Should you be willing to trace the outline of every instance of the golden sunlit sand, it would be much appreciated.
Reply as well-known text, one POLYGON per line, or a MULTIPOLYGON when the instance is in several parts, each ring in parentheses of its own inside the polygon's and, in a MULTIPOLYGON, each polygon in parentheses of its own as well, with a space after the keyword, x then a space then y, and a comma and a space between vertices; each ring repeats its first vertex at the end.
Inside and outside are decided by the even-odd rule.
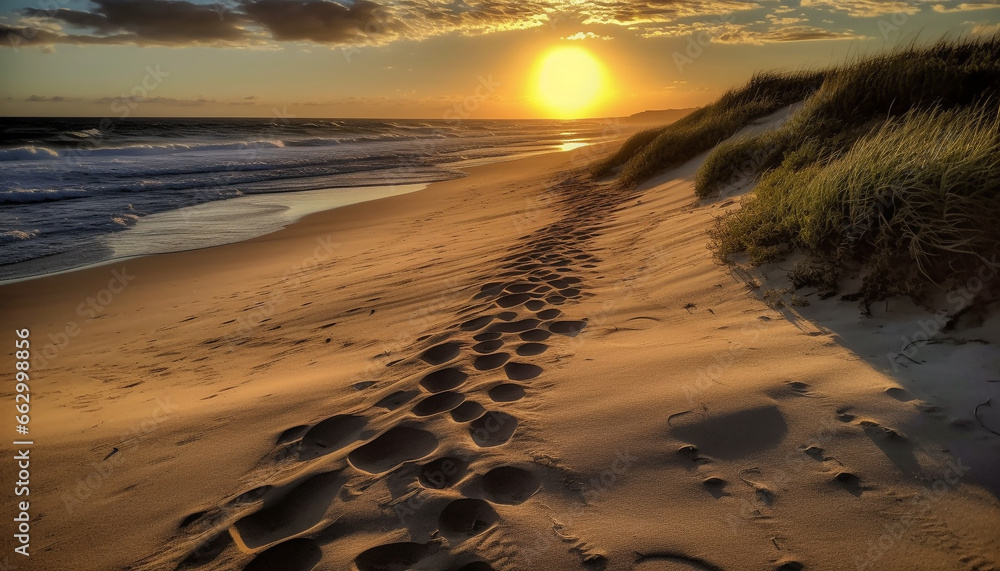
POLYGON ((967 409, 924 409, 914 396, 845 347, 836 333, 761 303, 705 249, 705 228, 720 211, 720 203, 692 204, 694 162, 625 195, 608 183, 590 183, 578 170, 594 156, 591 148, 474 169, 470 178, 432 185, 428 190, 317 214, 272 235, 229 246, 135 260, 3 287, 3 294, 22 303, 4 308, 4 320, 52 331, 74 312, 82 291, 101 291, 114 267, 135 278, 99 315, 78 324, 82 331, 40 374, 49 387, 37 404, 37 439, 47 443, 47 454, 36 459, 39 518, 34 547, 49 569, 600 569, 943 569, 996 567, 1000 537, 985 532, 1000 515, 998 499, 967 475, 998 450, 967 409), (966 452, 955 459, 942 450, 947 439, 966 452))
POLYGON ((0 300, 8 355, 0 398, 12 450, 0 470, 6 509, 1 571, 1000 571, 1000 4, 976 2, 771 1, 240 0, 234 1, 29 0, 0 7, 0 300))

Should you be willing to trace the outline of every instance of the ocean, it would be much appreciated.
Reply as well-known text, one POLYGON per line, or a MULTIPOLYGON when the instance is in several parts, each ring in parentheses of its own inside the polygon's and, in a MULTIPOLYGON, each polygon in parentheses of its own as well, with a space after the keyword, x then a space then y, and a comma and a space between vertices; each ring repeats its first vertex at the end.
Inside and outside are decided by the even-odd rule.
POLYGON ((115 120, 92 118, 4 118, 0 148, 0 282, 62 271, 115 259, 197 248, 235 242, 274 231, 311 212, 418 190, 428 183, 464 176, 462 167, 592 143, 614 134, 606 121, 437 121, 342 119, 189 119, 131 118, 115 120))

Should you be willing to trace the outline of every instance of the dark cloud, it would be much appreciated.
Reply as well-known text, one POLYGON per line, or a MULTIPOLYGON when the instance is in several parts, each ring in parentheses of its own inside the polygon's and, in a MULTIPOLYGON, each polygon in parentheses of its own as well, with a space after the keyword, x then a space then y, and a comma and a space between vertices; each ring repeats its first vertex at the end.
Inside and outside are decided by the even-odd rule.
POLYGON ((97 13, 88 12, 65 9, 60 9, 51 11, 28 8, 23 12, 29 16, 61 21, 76 27, 88 28, 96 32, 107 34, 117 31, 117 27, 110 24, 105 16, 97 13))
POLYGON ((71 35, 52 30, 46 30, 46 34, 53 43, 119 43, 127 37, 139 44, 179 45, 236 43, 248 40, 251 35, 240 25, 245 23, 242 15, 228 10, 223 5, 202 5, 180 0, 93 0, 95 8, 88 12, 65 9, 50 11, 27 9, 24 14, 48 23, 66 24, 91 31, 86 35, 71 35))
POLYGON ((122 44, 139 43, 140 38, 132 34, 122 34, 107 36, 102 36, 65 34, 59 31, 27 26, 12 26, 0 23, 0 37, 5 38, 0 44, 5 47, 18 48, 22 46, 62 44, 122 44))
POLYGON ((318 43, 351 43, 362 36, 370 38, 391 34, 398 25, 387 11, 377 4, 366 0, 359 0, 349 7, 335 2, 323 0, 259 0, 242 2, 242 9, 249 18, 266 28, 274 39, 280 41, 310 41, 318 43))
POLYGON ((752 43, 856 37, 851 32, 796 26, 798 19, 774 20, 766 31, 747 28, 728 15, 755 9, 775 16, 804 8, 845 13, 851 17, 860 18, 896 12, 915 13, 931 1, 938 12, 987 8, 992 2, 963 3, 958 0, 800 0, 782 3, 771 0, 590 0, 584 3, 577 0, 226 0, 217 4, 197 4, 187 0, 92 0, 89 9, 22 10, 22 21, 12 25, 0 24, 0 35, 7 35, 6 45, 104 44, 252 46, 276 42, 309 42, 328 45, 376 45, 403 39, 417 40, 451 33, 477 35, 572 22, 572 32, 588 32, 579 26, 598 25, 617 26, 646 37, 672 36, 684 26, 735 26, 741 28, 717 40, 733 43, 752 43))

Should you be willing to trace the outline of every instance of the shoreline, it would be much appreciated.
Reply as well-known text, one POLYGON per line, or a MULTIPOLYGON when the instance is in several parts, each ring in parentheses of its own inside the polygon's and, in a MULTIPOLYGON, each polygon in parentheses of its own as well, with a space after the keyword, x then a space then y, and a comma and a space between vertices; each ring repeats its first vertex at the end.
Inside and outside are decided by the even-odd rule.
POLYGON ((456 169, 462 176, 432 182, 410 183, 393 182, 384 184, 340 187, 303 191, 263 193, 240 196, 159 212, 140 218, 134 226, 94 238, 92 246, 98 252, 108 250, 108 255, 94 254, 94 261, 75 266, 65 267, 76 254, 65 252, 0 266, 0 286, 96 267, 153 255, 176 253, 232 244, 260 237, 283 229, 309 215, 355 204, 422 190, 429 185, 468 177, 472 168, 512 162, 546 154, 568 152, 589 146, 613 144, 614 141, 569 142, 542 150, 524 151, 507 155, 494 155, 442 163, 435 166, 447 169, 456 169), (224 217, 235 213, 226 211, 245 204, 252 206, 268 206, 277 210, 270 218, 256 221, 265 224, 265 229, 237 232, 235 236, 199 242, 199 238, 193 237, 185 244, 175 242, 173 246, 152 244, 148 241, 133 245, 133 239, 142 239, 141 232, 165 235, 179 228, 161 227, 164 221, 181 216, 184 220, 182 228, 186 234, 198 234, 200 230, 219 233, 218 220, 210 220, 213 215, 224 217), (356 196, 323 196, 344 192, 368 192, 372 197, 355 200, 356 196), (27 266, 30 274, 7 278, 2 275, 27 266), (210 218, 203 222, 197 218, 210 218))
POLYGON ((1000 541, 977 532, 1000 518, 1000 501, 972 478, 954 478, 939 442, 957 435, 974 445, 959 458, 962 466, 981 463, 992 444, 984 430, 963 428, 898 398, 897 382, 859 359, 828 332, 804 330, 755 298, 707 252, 705 230, 722 206, 695 202, 689 164, 630 194, 574 176, 598 148, 474 168, 469 177, 432 184, 422 191, 311 214, 280 231, 227 246, 156 256, 3 286, 5 323, 30 328, 41 352, 54 336, 67 342, 35 372, 33 435, 44 449, 33 465, 33 552, 52 568, 154 570, 189 562, 192 569, 238 569, 268 556, 321 558, 326 569, 396 564, 418 551, 423 568, 451 568, 488 560, 494 569, 641 569, 666 561, 695 568, 784 568, 837 569, 889 559, 914 568, 954 568, 962 558, 996 565, 1000 541), (884 545, 881 538, 920 497, 931 498, 920 525, 906 525, 884 545), (426 465, 451 458, 458 473, 441 488, 421 478, 426 465), (468 526, 454 506, 469 506, 480 525, 468 526))

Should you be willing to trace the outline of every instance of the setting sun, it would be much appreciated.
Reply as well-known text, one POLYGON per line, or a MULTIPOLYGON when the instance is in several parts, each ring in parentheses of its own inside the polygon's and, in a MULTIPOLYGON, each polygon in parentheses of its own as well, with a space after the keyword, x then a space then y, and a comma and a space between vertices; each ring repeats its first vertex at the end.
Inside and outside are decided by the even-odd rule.
POLYGON ((606 76, 603 65, 587 50, 577 47, 558 47, 545 54, 539 61, 536 78, 536 97, 539 104, 546 108, 551 116, 562 118, 576 118, 595 104, 601 97, 606 87, 606 76))

